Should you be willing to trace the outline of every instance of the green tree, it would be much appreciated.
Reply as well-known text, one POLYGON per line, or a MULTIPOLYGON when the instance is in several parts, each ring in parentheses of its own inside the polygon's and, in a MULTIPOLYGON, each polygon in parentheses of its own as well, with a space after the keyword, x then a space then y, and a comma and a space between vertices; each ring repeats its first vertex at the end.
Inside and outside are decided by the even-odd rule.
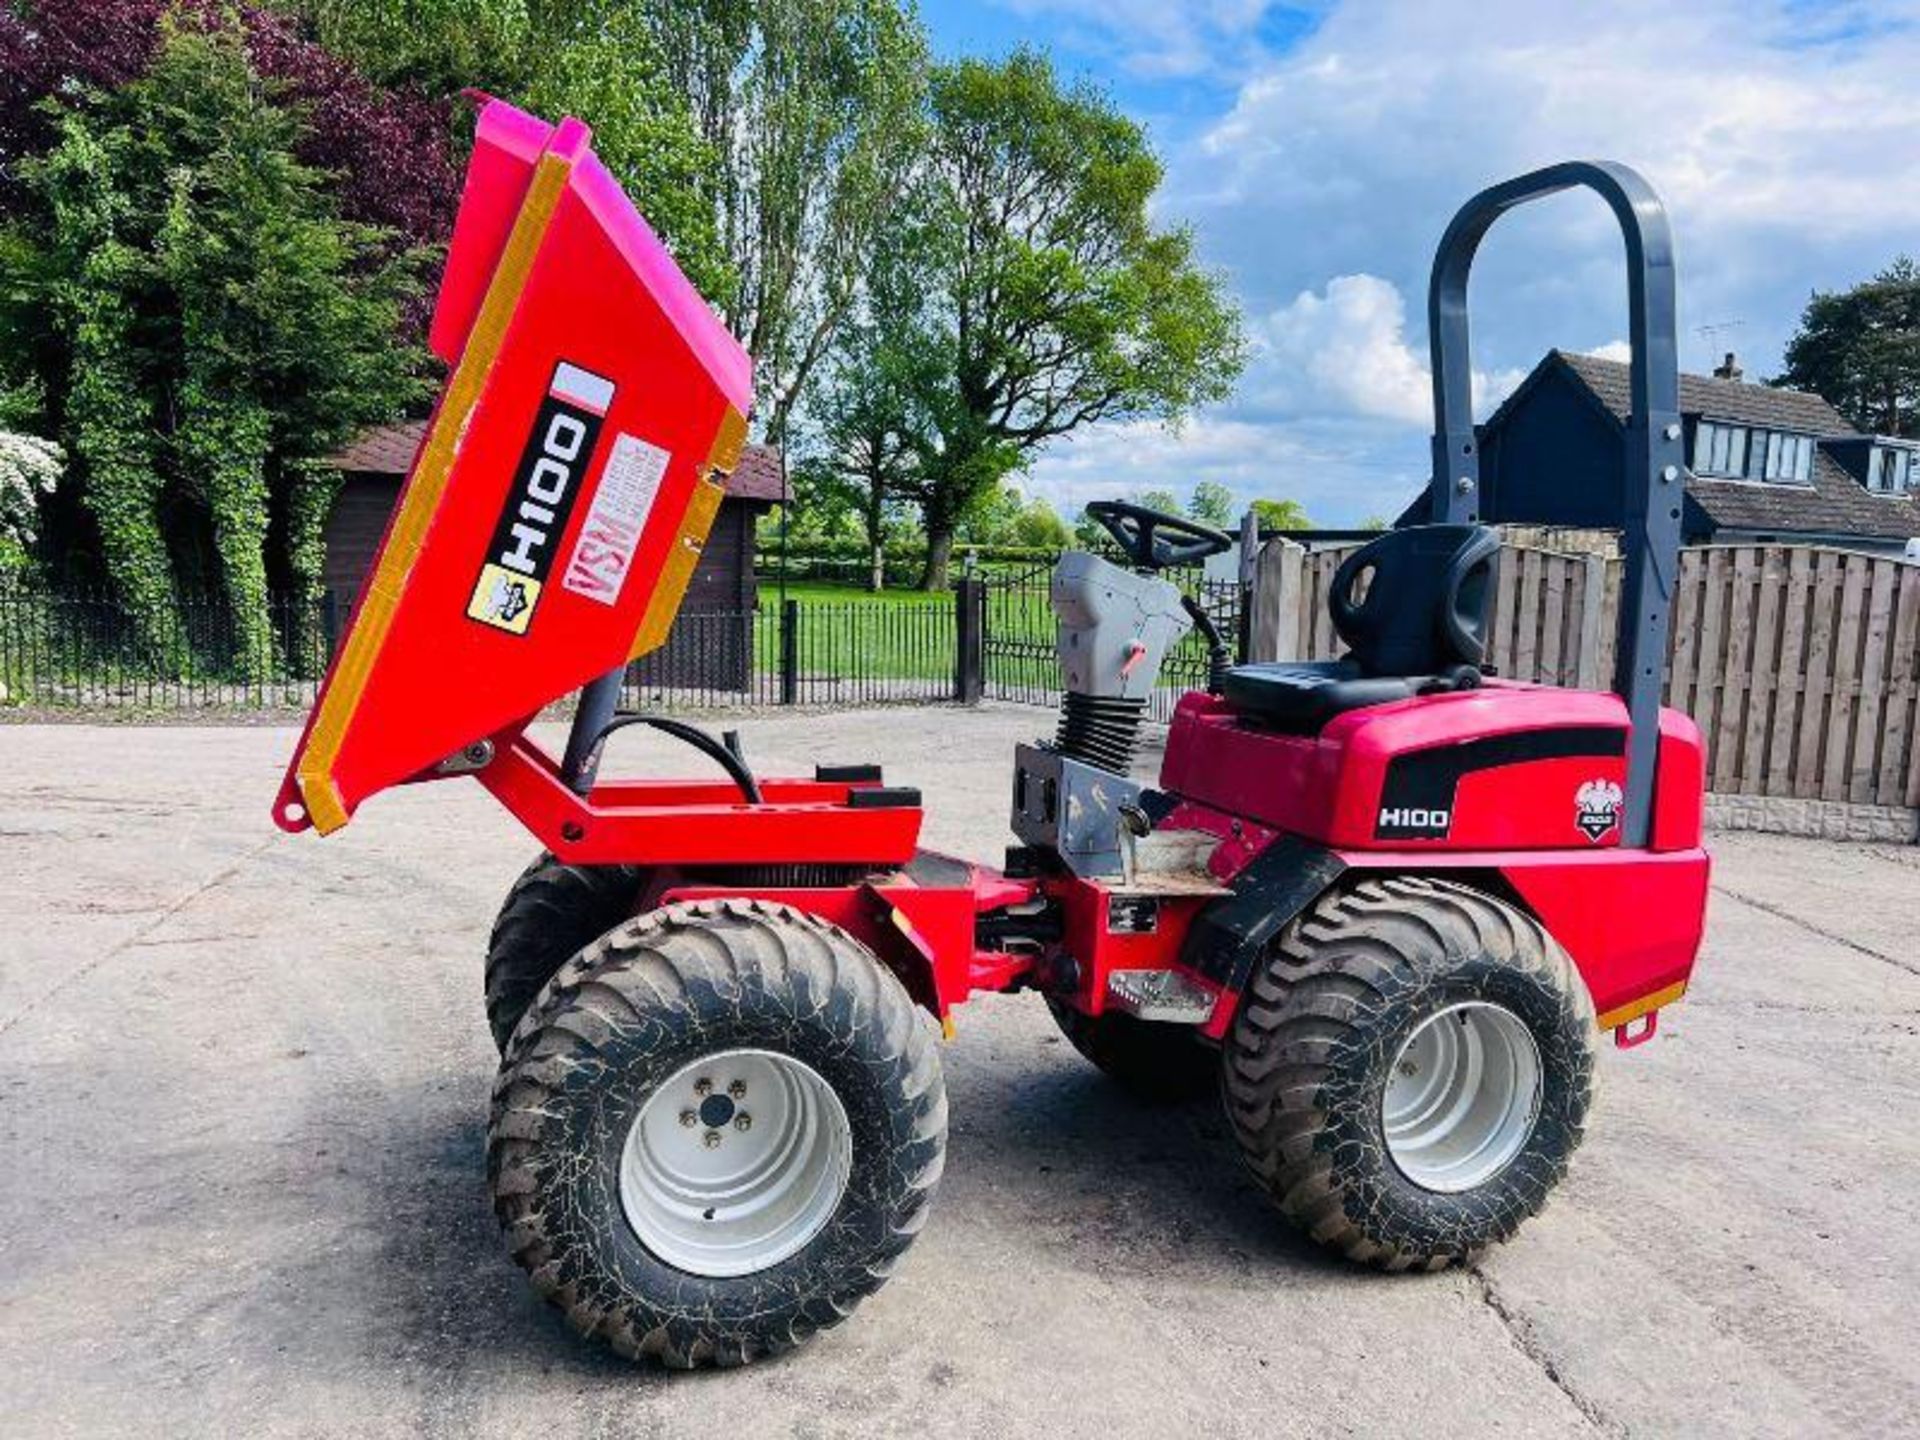
POLYGON ((1298 501, 1290 498, 1281 500, 1263 498, 1252 501, 1252 507, 1262 528, 1281 531, 1311 529, 1311 523, 1304 509, 1298 501))
POLYGON ((870 302, 915 389, 916 474, 903 490, 923 511, 929 546, 923 586, 944 589, 956 531, 973 504, 1050 441, 1098 420, 1136 418, 1176 420, 1195 406, 1227 395, 1243 361, 1238 316, 1222 296, 1220 280, 1195 264, 1189 231, 1155 228, 1147 209, 1162 172, 1140 128, 1088 86, 1061 87, 1045 57, 1022 50, 1002 62, 964 61, 935 70, 930 87, 930 135, 909 208, 898 220, 899 261, 874 278, 870 302))
MULTIPOLYGON (((552 119, 572 113, 593 126, 595 152, 633 197, 692 282, 711 299, 731 296, 735 285, 708 186, 710 175, 725 165, 725 153, 704 140, 684 96, 673 85, 652 5, 617 0, 386 0, 287 0, 326 48, 351 60, 380 84, 446 97, 472 87, 552 119)), ((702 13, 722 8, 715 4, 686 7, 702 13)))
POLYGON ((1041 496, 1027 498, 1014 520, 1010 540, 1013 545, 1035 549, 1062 549, 1073 541, 1072 532, 1052 505, 1041 496))
POLYGON ((916 18, 895 0, 646 0, 646 9, 673 93, 689 97, 698 134, 713 153, 727 158, 705 177, 734 286, 717 303, 754 359, 765 435, 784 444, 801 393, 854 309, 869 256, 887 227, 921 146, 927 68, 926 37, 916 18))
POLYGON ((844 516, 858 532, 869 560, 868 587, 877 593, 884 585, 884 549, 898 494, 911 483, 918 456, 904 422, 912 404, 912 394, 893 365, 894 354, 876 342, 869 328, 857 328, 839 348, 836 362, 809 408, 811 424, 806 457, 795 467, 797 509, 813 510, 822 520, 844 516))
POLYGON ((24 171, 38 208, 5 248, 7 293, 42 309, 56 359, 48 391, 99 531, 107 570, 133 609, 151 650, 171 651, 174 570, 162 511, 192 513, 208 534, 237 631, 236 663, 249 677, 266 673, 275 654, 266 596, 276 560, 295 588, 311 593, 320 581, 314 463, 365 424, 391 418, 420 394, 421 354, 395 342, 401 303, 417 283, 414 256, 392 257, 382 233, 341 222, 321 176, 294 159, 301 124, 252 70, 236 32, 185 21, 169 21, 149 74, 118 91, 63 110, 54 149, 24 171), (269 534, 284 536, 279 556, 268 556, 269 534))
POLYGON ((1786 371, 1772 382, 1820 394, 1858 428, 1874 433, 1910 436, 1920 432, 1920 265, 1903 255, 1872 279, 1843 292, 1815 292, 1804 310, 1799 329, 1786 348, 1786 371))
POLYGON ((893 0, 414 0, 372 6, 361 0, 304 0, 321 37, 389 82, 414 83, 440 95, 473 85, 550 117, 572 112, 594 127, 596 150, 754 358, 763 432, 783 444, 803 390, 853 307, 866 257, 887 223, 920 145, 927 61, 924 32, 912 13, 893 0))
POLYGON ((1195 486, 1187 508, 1187 514, 1192 518, 1222 529, 1234 527, 1236 519, 1232 494, 1225 486, 1213 481, 1200 481, 1195 486))

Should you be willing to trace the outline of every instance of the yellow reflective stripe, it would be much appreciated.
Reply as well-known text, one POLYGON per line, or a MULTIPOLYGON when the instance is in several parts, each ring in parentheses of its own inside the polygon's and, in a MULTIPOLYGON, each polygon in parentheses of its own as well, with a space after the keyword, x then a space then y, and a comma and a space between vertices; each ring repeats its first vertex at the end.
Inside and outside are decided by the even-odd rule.
POLYGON ((349 816, 333 778, 333 769, 367 683, 386 640, 408 578, 443 495, 472 412, 484 390, 543 239, 570 175, 571 163, 553 154, 543 154, 537 163, 527 193, 424 446, 323 698, 296 773, 305 807, 316 829, 324 835, 344 826, 349 816))
POLYGON ((1687 981, 1680 981, 1599 1016, 1597 1023, 1600 1028, 1608 1030, 1630 1023, 1648 1013, 1680 999, 1687 988, 1687 981))

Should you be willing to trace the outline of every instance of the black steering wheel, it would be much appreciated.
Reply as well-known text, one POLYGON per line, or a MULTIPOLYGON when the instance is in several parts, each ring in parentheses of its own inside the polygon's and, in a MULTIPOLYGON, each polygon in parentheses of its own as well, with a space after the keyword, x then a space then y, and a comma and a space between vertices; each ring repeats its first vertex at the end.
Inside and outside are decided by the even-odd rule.
POLYGON ((1133 564, 1149 570, 1193 564, 1230 549, 1235 541, 1224 532, 1199 522, 1124 501, 1093 501, 1086 506, 1086 513, 1103 527, 1133 564))

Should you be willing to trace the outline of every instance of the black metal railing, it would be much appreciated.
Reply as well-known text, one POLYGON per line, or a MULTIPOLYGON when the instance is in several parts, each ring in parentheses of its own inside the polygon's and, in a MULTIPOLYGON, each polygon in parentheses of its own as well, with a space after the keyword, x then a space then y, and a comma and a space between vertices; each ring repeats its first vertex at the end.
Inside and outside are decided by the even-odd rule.
MULTIPOLYGON (((632 664, 622 698, 629 707, 659 710, 772 706, 863 706, 995 698, 1051 706, 1060 699, 1054 621, 1048 602, 1049 564, 1020 571, 961 580, 952 592, 828 600, 767 598, 754 610, 682 612, 663 646, 632 664)), ((243 624, 221 596, 184 596, 161 624, 144 626, 110 593, 0 588, 0 704, 50 709, 148 710, 303 709, 310 705, 344 627, 347 605, 334 597, 273 597, 263 623, 243 624)), ((1207 655, 1197 636, 1188 636, 1168 658, 1150 714, 1167 720, 1180 694, 1207 682, 1207 655)), ((1239 588, 1189 578, 1185 587, 1201 599, 1230 645, 1238 630, 1239 588)))
POLYGON ((310 703, 339 633, 341 610, 330 597, 273 596, 260 623, 244 623, 221 596, 185 595, 160 620, 144 624, 115 596, 98 591, 45 591, 0 588, 0 681, 6 703, 56 708, 159 710, 294 707, 310 703))

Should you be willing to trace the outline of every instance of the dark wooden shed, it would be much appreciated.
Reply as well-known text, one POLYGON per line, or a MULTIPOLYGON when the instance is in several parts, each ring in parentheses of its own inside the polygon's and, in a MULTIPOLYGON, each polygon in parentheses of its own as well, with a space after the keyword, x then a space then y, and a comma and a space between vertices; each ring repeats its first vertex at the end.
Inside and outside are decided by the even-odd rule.
MULTIPOLYGON (((749 444, 726 486, 726 494, 680 612, 682 619, 664 648, 636 666, 636 678, 651 686, 739 690, 747 688, 751 680, 752 617, 758 601, 754 533, 758 518, 783 498, 783 459, 775 447, 749 444)), ((366 576, 426 427, 416 420, 370 429, 329 459, 344 478, 325 529, 324 580, 343 614, 366 576)))

